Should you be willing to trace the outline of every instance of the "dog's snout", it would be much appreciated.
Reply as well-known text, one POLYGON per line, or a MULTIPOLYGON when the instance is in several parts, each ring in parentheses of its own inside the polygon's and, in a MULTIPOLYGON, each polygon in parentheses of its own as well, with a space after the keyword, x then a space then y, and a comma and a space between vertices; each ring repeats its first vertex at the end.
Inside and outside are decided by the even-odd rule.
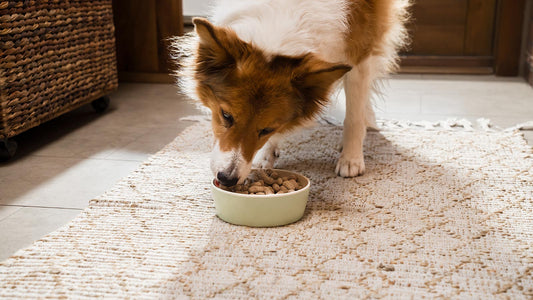
POLYGON ((227 151, 221 151, 218 141, 214 145, 210 163, 211 169, 217 180, 221 184, 225 186, 233 186, 241 181, 241 179, 243 182, 250 171, 251 166, 251 162, 247 162, 242 156, 238 148, 227 151))
POLYGON ((217 176, 217 179, 222 185, 227 186, 231 186, 235 185, 238 181, 238 177, 233 177, 229 174, 225 172, 218 172, 216 178, 217 176))

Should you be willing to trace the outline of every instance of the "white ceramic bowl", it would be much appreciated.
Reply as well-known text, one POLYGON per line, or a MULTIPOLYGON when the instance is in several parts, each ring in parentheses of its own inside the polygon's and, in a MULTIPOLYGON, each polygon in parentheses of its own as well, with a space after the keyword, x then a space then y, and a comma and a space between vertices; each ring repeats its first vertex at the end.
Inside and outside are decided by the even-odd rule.
POLYGON ((306 177, 300 174, 284 170, 277 169, 273 169, 281 176, 297 175, 298 181, 304 183, 304 187, 298 191, 283 194, 257 195, 241 194, 227 191, 220 188, 215 185, 215 180, 212 181, 211 188, 216 210, 217 216, 228 223, 253 227, 269 227, 286 225, 297 221, 303 216, 309 195, 310 180, 306 177))

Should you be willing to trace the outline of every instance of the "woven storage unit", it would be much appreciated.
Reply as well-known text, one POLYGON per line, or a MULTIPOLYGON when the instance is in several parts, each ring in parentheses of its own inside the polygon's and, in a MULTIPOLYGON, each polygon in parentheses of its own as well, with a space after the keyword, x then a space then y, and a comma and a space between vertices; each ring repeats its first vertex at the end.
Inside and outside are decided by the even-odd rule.
POLYGON ((0 0, 0 139, 6 139, 80 106, 106 95, 117 88, 117 77, 113 18, 111 0, 77 0, 4 1, 0 0))

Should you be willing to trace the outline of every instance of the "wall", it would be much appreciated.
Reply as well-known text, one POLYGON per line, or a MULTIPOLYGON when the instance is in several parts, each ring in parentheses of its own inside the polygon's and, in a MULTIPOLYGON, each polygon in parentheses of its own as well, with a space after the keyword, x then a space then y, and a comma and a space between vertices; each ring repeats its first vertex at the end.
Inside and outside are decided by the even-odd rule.
POLYGON ((184 16, 205 16, 207 15, 209 10, 209 6, 215 1, 213 0, 183 0, 183 6, 184 16))

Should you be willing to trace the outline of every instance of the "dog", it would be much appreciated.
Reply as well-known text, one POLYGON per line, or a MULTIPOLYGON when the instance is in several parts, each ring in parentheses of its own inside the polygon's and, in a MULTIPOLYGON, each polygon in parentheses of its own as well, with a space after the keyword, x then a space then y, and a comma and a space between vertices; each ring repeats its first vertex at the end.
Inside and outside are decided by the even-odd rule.
POLYGON ((259 1, 222 0, 215 5, 210 20, 194 17, 195 32, 173 42, 175 60, 180 60, 177 75, 181 86, 191 98, 197 99, 210 110, 214 140, 211 162, 211 168, 218 181, 227 187, 244 181, 253 166, 271 168, 279 155, 278 144, 283 136, 317 117, 328 103, 330 94, 336 83, 343 80, 346 99, 346 106, 341 153, 334 169, 338 176, 353 177, 365 173, 363 145, 367 127, 376 125, 370 97, 376 81, 396 69, 399 49, 407 43, 405 25, 409 0, 268 0, 259 1))

